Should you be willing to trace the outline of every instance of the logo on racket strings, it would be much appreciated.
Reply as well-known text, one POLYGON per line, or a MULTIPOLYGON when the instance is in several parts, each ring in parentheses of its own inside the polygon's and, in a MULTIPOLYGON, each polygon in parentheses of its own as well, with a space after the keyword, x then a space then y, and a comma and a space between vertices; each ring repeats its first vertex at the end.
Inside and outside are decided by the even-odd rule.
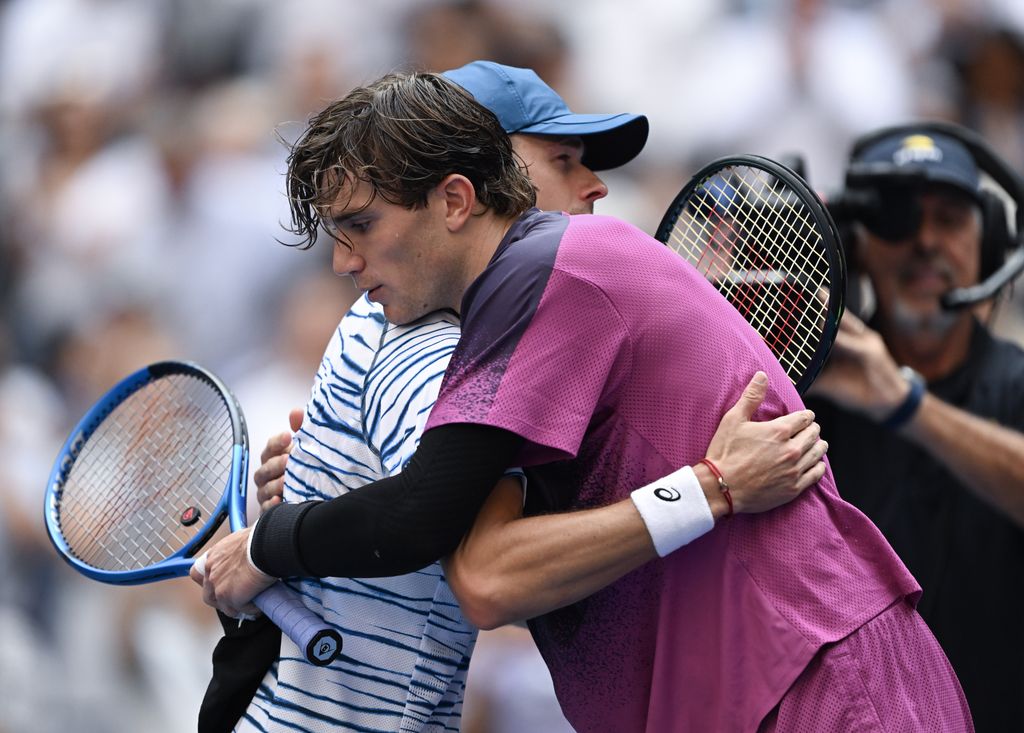
POLYGON ((183 526, 191 526, 199 520, 201 515, 201 511, 198 507, 190 506, 183 511, 180 516, 180 521, 183 526))
POLYGON ((681 497, 680 492, 673 488, 659 487, 654 490, 653 492, 656 497, 664 501, 669 502, 678 501, 681 497))

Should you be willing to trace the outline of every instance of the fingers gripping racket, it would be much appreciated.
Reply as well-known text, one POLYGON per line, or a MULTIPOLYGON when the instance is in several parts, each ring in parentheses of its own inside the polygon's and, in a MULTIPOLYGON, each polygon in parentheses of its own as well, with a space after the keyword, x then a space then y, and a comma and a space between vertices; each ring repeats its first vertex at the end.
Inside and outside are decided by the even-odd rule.
MULTIPOLYGON (((45 499, 45 518, 49 535, 59 553, 72 567, 90 578, 113 584, 138 584, 187 575, 198 550, 212 537, 227 515, 232 532, 245 527, 248 439, 242 412, 229 390, 217 377, 195 364, 163 361, 140 370, 118 383, 87 412, 66 441, 51 472, 45 499)), ((278 582, 253 599, 254 604, 297 644, 311 663, 325 667, 342 651, 342 635, 305 606, 298 594, 278 582)))
POLYGON ((812 384, 829 354, 841 319, 846 285, 846 269, 836 227, 821 201, 798 175, 779 163, 759 156, 745 155, 718 159, 700 170, 673 200, 658 229, 655 237, 676 251, 708 278, 765 340, 801 394, 812 384))

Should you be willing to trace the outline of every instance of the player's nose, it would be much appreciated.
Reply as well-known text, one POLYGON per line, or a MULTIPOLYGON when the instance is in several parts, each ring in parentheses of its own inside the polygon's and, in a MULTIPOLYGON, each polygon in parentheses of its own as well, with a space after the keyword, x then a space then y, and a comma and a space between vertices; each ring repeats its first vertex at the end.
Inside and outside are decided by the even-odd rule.
POLYGON ((362 271, 365 265, 365 260, 345 245, 336 242, 333 250, 332 263, 333 271, 338 275, 355 275, 362 271))
POLYGON ((591 205, 598 200, 608 196, 608 187, 599 176, 589 171, 589 175, 581 189, 580 198, 591 205))

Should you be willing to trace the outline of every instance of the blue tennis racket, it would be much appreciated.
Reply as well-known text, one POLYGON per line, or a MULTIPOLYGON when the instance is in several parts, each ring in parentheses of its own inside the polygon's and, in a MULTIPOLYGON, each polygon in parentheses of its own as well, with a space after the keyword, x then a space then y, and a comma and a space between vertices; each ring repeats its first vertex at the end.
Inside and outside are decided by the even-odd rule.
MULTIPOLYGON (((126 377, 101 398, 75 427, 58 456, 49 479, 45 500, 45 519, 49 536, 61 556, 76 570, 93 579, 112 584, 131 585, 187 575, 198 552, 228 516, 232 532, 245 527, 248 439, 242 411, 226 386, 213 374, 195 364, 169 361, 153 364, 126 377)), ((254 604, 289 636, 312 664, 326 667, 341 653, 342 635, 307 607, 296 592, 278 582, 253 599, 254 604)))

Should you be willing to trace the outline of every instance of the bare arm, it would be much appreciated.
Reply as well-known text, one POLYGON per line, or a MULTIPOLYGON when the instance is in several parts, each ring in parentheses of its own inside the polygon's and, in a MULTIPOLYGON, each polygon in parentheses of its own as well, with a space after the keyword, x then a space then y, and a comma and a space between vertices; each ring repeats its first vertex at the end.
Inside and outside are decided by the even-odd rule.
POLYGON ((902 434, 924 448, 938 461, 943 463, 965 486, 1024 528, 1024 434, 959 409, 927 393, 916 415, 902 430, 902 434))
MULTIPOLYGON (((515 620, 530 618, 574 602, 606 586, 657 555, 641 516, 630 499, 597 509, 522 518, 522 496, 518 481, 504 479, 494 490, 458 549, 443 561, 447 578, 467 618, 480 628, 493 628, 515 620)), ((788 501, 819 480, 826 469, 821 459, 827 446, 818 439, 818 427, 807 410, 762 423, 750 422, 750 418, 765 395, 766 383, 751 382, 735 407, 726 414, 707 452, 731 484, 736 512, 763 512, 788 501)), ((716 521, 728 511, 716 480, 703 465, 694 468, 716 521)))
POLYGON ((522 491, 518 480, 504 479, 495 487, 469 533, 456 551, 442 562, 446 576, 467 619, 480 628, 491 629, 512 621, 533 617, 583 598, 657 556, 640 514, 630 500, 591 510, 526 518, 522 517, 522 491))
MULTIPOLYGON (((899 429, 900 434, 919 445, 980 497, 1024 528, 1024 434, 962 410, 926 393, 914 417, 899 429)), ((811 393, 824 397, 847 409, 859 412, 876 421, 880 421, 894 410, 905 398, 910 389, 880 335, 847 312, 841 325, 832 361, 812 387, 811 393)))

